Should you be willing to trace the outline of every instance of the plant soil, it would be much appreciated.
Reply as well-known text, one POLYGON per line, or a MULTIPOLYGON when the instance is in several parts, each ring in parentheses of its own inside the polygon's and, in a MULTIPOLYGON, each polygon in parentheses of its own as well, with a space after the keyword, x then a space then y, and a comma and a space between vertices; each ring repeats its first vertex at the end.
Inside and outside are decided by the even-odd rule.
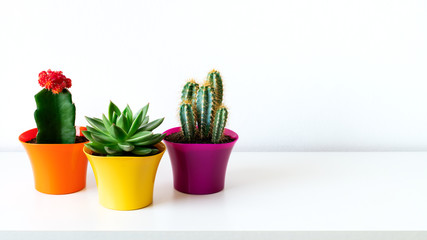
MULTIPOLYGON (((128 157, 126 156, 133 157, 144 157, 153 156, 159 154, 159 153, 147 155, 143 155, 143 156, 133 154, 129 152, 128 153, 124 152, 123 153, 122 155, 118 155, 116 156, 112 155, 111 157, 128 157)), ((108 155, 98 153, 91 151, 91 153, 90 154, 95 156, 104 157, 108 157, 108 155)), ((160 149, 156 147, 153 146, 153 148, 157 148, 160 152, 160 149)))
MULTIPOLYGON (((196 137, 197 136, 194 142, 190 142, 186 141, 182 132, 182 131, 174 133, 173 133, 165 137, 165 140, 170 142, 177 143, 199 144, 213 144, 210 139, 201 139, 197 133, 196 137)), ((217 144, 229 143, 234 141, 235 139, 227 135, 225 135, 219 140, 221 141, 217 144)))
MULTIPOLYGON (((90 141, 85 137, 83 136, 76 136, 75 141, 75 143, 81 143, 90 141)), ((36 138, 34 138, 30 140, 25 143, 32 143, 36 144, 37 143, 36 138)))

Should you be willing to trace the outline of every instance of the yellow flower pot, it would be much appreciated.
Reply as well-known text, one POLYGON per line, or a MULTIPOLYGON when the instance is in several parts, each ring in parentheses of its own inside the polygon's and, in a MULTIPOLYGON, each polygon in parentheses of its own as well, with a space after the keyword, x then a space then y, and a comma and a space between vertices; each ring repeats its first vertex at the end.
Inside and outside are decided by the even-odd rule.
POLYGON ((100 204, 107 208, 117 210, 133 210, 143 208, 151 204, 153 200, 153 190, 157 169, 160 161, 166 149, 164 143, 159 143, 155 145, 160 151, 158 154, 151 156, 125 156, 109 157, 93 155, 90 149, 84 147, 84 151, 92 167, 96 179, 100 204))

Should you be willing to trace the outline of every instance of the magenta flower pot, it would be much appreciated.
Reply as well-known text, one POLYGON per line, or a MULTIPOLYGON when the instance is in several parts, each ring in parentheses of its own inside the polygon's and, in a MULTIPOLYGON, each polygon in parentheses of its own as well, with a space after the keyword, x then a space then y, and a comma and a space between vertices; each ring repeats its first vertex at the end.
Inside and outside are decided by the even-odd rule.
MULTIPOLYGON (((169 154, 172 166, 175 189, 181 192, 191 194, 209 194, 218 192, 224 189, 224 185, 227 166, 230 154, 234 145, 238 139, 238 135, 234 132, 228 129, 225 129, 224 134, 234 138, 233 142, 221 144, 193 144, 175 143, 164 140, 169 154)), ((181 127, 176 127, 163 132, 168 135, 180 131, 181 127)))

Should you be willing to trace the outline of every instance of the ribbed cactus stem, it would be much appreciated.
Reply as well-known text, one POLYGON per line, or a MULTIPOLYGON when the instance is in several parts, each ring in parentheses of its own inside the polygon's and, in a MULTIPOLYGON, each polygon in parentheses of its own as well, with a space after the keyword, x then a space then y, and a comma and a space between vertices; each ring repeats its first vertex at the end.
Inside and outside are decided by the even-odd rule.
POLYGON ((207 80, 214 91, 214 102, 216 107, 217 107, 221 106, 223 99, 223 85, 221 76, 219 72, 214 69, 212 71, 208 73, 207 80))
POLYGON ((71 93, 66 89, 56 94, 46 89, 42 89, 35 97, 37 108, 34 115, 38 131, 36 139, 38 143, 47 143, 70 144, 75 143, 76 132, 75 125, 75 114, 76 108, 72 101, 71 93))
POLYGON ((213 90, 209 85, 208 83, 203 86, 200 87, 197 96, 197 120, 200 133, 202 139, 207 139, 205 138, 209 137, 211 122, 212 122, 214 106, 213 101, 213 90))
POLYGON ((196 99, 196 97, 199 86, 193 79, 190 79, 184 86, 182 92, 181 100, 184 102, 185 101, 189 101, 191 102, 196 99))
POLYGON ((212 142, 215 143, 219 143, 223 135, 228 116, 228 111, 226 107, 224 106, 222 106, 218 108, 216 112, 214 121, 213 125, 212 136, 212 142))
POLYGON ((186 141, 194 141, 196 132, 196 122, 194 116, 193 108, 191 103, 190 101, 186 101, 182 103, 181 102, 180 111, 180 118, 182 130, 186 141))

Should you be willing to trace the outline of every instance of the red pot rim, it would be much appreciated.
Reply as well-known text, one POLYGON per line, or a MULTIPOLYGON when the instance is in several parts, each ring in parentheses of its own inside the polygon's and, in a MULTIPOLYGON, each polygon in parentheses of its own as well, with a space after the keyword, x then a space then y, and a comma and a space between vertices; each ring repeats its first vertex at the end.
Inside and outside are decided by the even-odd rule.
MULTIPOLYGON (((80 143, 62 144, 57 144, 59 143, 53 144, 47 144, 27 143, 27 142, 36 137, 38 130, 37 128, 33 128, 33 129, 28 130, 19 135, 19 140, 22 144, 41 145, 64 145, 83 144, 87 143, 90 141, 80 143)), ((87 130, 86 127, 80 126, 76 126, 76 136, 84 136, 82 132, 83 131, 87 130)))

